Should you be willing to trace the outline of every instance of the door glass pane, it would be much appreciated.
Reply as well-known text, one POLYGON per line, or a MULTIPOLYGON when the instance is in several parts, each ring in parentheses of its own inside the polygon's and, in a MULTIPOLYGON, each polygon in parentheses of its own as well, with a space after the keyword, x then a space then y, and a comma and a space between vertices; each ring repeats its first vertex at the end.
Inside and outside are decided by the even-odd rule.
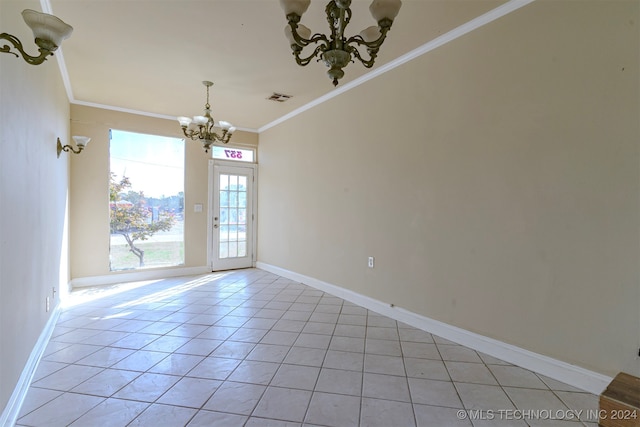
POLYGON ((228 241, 229 237, 229 226, 227 225, 221 225, 219 234, 220 240, 221 242, 225 242, 228 241))
POLYGON ((219 258, 222 259, 227 258, 229 257, 228 250, 228 243, 226 242, 220 242, 219 249, 220 249, 219 254, 219 258))
POLYGON ((238 242, 238 256, 246 256, 246 242, 244 241, 240 241, 242 242, 238 242))
POLYGON ((241 241, 246 241, 247 237, 246 236, 246 225, 239 225, 238 228, 238 240, 241 241))
POLYGON ((237 225, 230 225, 229 227, 228 240, 231 241, 237 241, 238 237, 237 232, 237 225))
POLYGON ((236 257, 238 256, 237 249, 237 242, 229 242, 229 255, 227 255, 231 258, 232 257, 236 257))
POLYGON ((220 220, 219 240, 220 244, 219 253, 219 258, 247 257, 247 252, 246 232, 247 218, 247 189, 248 177, 243 175, 224 174, 220 174, 220 210, 219 214, 220 220))

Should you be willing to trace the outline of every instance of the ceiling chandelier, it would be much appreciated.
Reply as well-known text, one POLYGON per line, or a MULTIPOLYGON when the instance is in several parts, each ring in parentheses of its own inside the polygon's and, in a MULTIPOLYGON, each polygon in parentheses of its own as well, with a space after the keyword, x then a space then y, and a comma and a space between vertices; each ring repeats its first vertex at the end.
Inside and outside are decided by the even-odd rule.
POLYGON ((209 103, 209 88, 214 84, 209 81, 202 81, 203 85, 207 87, 206 103, 205 105, 204 116, 194 116, 193 119, 186 117, 179 117, 177 118, 185 136, 193 140, 198 140, 202 141, 205 152, 208 152, 212 145, 217 141, 223 144, 227 144, 236 128, 226 121, 220 121, 216 124, 211 115, 211 107, 209 103), (221 135, 215 132, 218 127, 221 131, 221 135), (189 127, 192 121, 194 126, 189 127))
POLYGON ((327 73, 335 86, 344 75, 343 68, 350 62, 355 62, 356 58, 367 68, 371 68, 374 64, 378 52, 401 6, 401 0, 373 0, 369 9, 378 26, 371 26, 349 38, 345 38, 344 31, 350 21, 352 13, 350 8, 351 0, 331 0, 327 5, 325 10, 331 31, 330 37, 317 33, 312 36, 310 28, 298 23, 310 4, 310 0, 280 0, 281 5, 285 12, 289 25, 285 27, 285 34, 290 43, 292 51, 298 65, 305 66, 314 58, 318 57, 317 61, 321 60, 330 68, 327 73), (315 48, 308 57, 301 57, 302 51, 307 45, 315 45, 315 48), (369 58, 363 58, 360 47, 367 50, 369 58))

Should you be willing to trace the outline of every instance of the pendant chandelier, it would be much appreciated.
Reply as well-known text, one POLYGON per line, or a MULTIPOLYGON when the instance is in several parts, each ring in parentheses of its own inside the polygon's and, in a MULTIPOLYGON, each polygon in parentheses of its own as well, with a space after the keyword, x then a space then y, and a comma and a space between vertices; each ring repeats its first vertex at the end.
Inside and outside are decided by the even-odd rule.
POLYGON ((209 103, 209 88, 214 84, 209 81, 202 81, 203 85, 206 86, 206 102, 204 112, 204 116, 194 116, 193 119, 186 117, 179 117, 177 118, 185 136, 193 140, 200 140, 206 153, 208 152, 212 145, 217 141, 223 144, 227 144, 236 128, 226 121, 220 121, 216 124, 211 115, 211 107, 209 103), (216 132, 217 128, 221 131, 220 135, 216 132))
POLYGON ((318 57, 317 61, 321 60, 330 68, 327 73, 335 86, 344 75, 343 68, 350 62, 355 62, 356 58, 367 68, 371 68, 374 64, 378 52, 401 6, 401 0, 373 0, 369 9, 378 26, 372 26, 349 38, 345 37, 344 32, 351 19, 352 13, 350 8, 351 0, 331 0, 327 5, 325 10, 331 31, 331 36, 317 33, 312 36, 309 28, 299 23, 311 0, 280 0, 281 5, 285 12, 289 25, 285 27, 285 34, 290 43, 293 54, 298 65, 305 66, 313 59, 318 57), (316 46, 309 56, 302 57, 302 50, 309 45, 316 46), (366 49, 369 58, 364 58, 358 48, 366 49))

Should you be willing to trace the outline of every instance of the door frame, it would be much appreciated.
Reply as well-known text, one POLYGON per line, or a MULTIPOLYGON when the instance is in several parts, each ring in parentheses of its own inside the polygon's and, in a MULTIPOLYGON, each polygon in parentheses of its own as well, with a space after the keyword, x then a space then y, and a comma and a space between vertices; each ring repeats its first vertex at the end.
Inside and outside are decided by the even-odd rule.
POLYGON ((214 231, 213 225, 214 221, 214 194, 215 186, 213 181, 214 177, 214 165, 229 167, 252 169, 253 171, 252 194, 251 199, 246 202, 251 203, 252 217, 251 255, 250 253, 251 266, 255 268, 257 259, 257 203, 258 199, 257 195, 258 183, 258 168, 256 163, 240 162, 230 161, 215 159, 209 159, 208 170, 208 203, 207 226, 207 265, 212 271, 216 271, 215 269, 213 257, 214 250, 213 246, 215 240, 213 235, 214 231))

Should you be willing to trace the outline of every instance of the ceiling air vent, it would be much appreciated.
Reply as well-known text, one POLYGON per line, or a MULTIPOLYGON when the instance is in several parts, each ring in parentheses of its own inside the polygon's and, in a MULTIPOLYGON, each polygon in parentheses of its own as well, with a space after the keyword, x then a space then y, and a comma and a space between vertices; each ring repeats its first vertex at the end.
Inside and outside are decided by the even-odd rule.
POLYGON ((293 96, 277 93, 274 92, 273 95, 266 99, 277 102, 284 102, 293 96))

